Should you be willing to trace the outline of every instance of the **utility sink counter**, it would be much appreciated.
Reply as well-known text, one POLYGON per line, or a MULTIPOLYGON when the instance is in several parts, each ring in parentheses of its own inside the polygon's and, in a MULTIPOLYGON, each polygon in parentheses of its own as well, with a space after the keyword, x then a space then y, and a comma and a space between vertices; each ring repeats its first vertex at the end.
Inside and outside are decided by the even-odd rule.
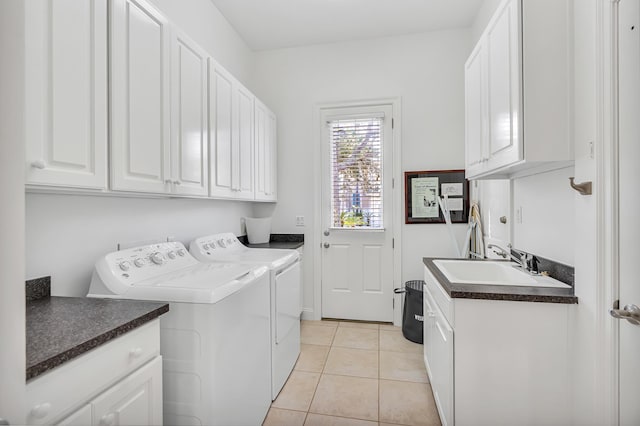
POLYGON ((540 270, 549 271, 555 279, 546 276, 530 274, 506 261, 443 259, 424 258, 424 359, 436 403, 443 425, 547 425, 568 424, 570 419, 569 406, 569 320, 578 301, 574 294, 573 281, 573 268, 558 264, 544 264, 540 270))
MULTIPOLYGON (((446 292, 449 297, 454 298, 500 300, 573 304, 577 304, 578 300, 574 293, 572 285, 567 284, 563 286, 548 286, 536 283, 536 277, 530 277, 532 284, 516 283, 512 285, 498 285, 480 281, 475 283, 450 281, 440 267, 446 262, 457 262, 461 259, 450 259, 428 258, 424 257, 423 261, 425 266, 446 292)), ((573 274, 561 268, 557 273, 564 283, 573 279, 573 274)), ((494 262, 504 264, 511 264, 506 261, 497 261, 475 260, 468 259, 462 262, 476 262, 483 263, 494 262)), ((542 281, 551 280, 547 277, 539 276, 537 280, 542 281)), ((554 266, 556 270, 560 268, 554 266)))

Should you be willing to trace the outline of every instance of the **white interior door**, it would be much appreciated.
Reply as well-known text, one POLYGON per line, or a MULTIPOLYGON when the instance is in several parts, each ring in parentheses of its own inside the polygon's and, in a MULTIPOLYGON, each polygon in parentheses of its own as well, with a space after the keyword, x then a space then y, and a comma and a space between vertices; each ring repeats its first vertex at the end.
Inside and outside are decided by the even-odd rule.
POLYGON ((376 106, 330 109, 323 109, 321 113, 322 125, 322 230, 322 317, 374 321, 393 321, 393 250, 392 183, 393 146, 392 123, 393 112, 391 104, 376 106))
POLYGON ((24 294, 25 266, 25 194, 24 190, 25 128, 24 112, 25 106, 25 1, 0 1, 0 56, 3 62, 0 68, 0 149, 0 197, 2 204, 0 211, 0 231, 3 237, 0 241, 0 365, 0 420, 4 420, 14 425, 24 424, 25 376, 25 298, 24 294))
MULTIPOLYGON (((640 123, 638 119, 640 112, 640 0, 622 0, 619 4, 619 104, 620 147, 619 156, 619 195, 620 245, 619 249, 620 285, 620 308, 635 306, 640 306, 640 280, 635 263, 640 255, 638 240, 640 236, 640 225, 638 221, 638 211, 640 211, 640 199, 637 186, 640 181, 640 169, 637 164, 640 159, 640 123)), ((640 425, 640 407, 637 389, 640 382, 640 320, 637 325, 621 319, 619 340, 620 368, 619 377, 620 425, 640 425)))

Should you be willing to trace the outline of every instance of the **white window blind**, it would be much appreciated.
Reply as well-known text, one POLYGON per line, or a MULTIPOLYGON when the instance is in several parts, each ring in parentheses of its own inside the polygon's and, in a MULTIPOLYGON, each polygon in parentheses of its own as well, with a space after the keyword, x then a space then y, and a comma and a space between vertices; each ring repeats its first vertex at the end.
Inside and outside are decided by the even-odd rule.
POLYGON ((378 229, 383 227, 382 155, 383 117, 377 116, 335 119, 327 122, 330 129, 331 157, 330 155, 332 226, 338 228, 378 229))

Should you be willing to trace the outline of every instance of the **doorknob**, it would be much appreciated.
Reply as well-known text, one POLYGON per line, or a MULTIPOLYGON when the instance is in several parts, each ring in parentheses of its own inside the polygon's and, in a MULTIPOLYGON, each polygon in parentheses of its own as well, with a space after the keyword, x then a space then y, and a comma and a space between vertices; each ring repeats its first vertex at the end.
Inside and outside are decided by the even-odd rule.
POLYGON ((325 243, 323 244, 324 248, 329 248, 330 246, 330 244, 329 243, 325 243))
POLYGON ((625 319, 632 324, 636 325, 640 325, 640 307, 633 305, 626 305, 622 310, 614 308, 609 310, 610 315, 615 318, 620 319, 625 319))
POLYGON ((330 231, 329 230, 325 230, 323 234, 326 236, 329 236, 330 235, 330 231))

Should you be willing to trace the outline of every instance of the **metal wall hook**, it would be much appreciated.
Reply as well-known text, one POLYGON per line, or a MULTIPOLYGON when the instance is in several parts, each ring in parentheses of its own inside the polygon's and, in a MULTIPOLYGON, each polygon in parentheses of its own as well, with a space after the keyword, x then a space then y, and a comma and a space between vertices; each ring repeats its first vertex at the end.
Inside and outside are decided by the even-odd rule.
POLYGON ((574 177, 569 177, 571 187, 583 195, 592 195, 592 182, 590 181, 577 184, 574 183, 574 177))

